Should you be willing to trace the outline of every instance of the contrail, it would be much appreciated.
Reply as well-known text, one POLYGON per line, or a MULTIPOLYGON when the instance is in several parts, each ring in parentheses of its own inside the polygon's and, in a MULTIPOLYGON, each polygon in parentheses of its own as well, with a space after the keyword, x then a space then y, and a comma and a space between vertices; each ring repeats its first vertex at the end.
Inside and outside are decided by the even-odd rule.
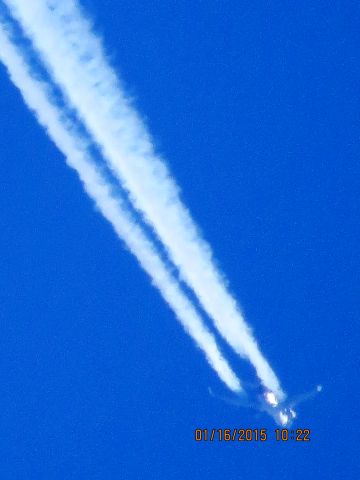
POLYGON ((184 294, 178 284, 162 261, 152 244, 121 203, 121 200, 112 194, 111 187, 104 176, 100 173, 89 154, 86 141, 77 132, 75 126, 57 106, 51 98, 49 86, 33 77, 31 69, 24 58, 11 41, 5 25, 0 23, 0 60, 4 64, 13 83, 19 90, 26 104, 34 113, 38 121, 45 129, 50 138, 64 155, 68 165, 78 173, 84 188, 102 214, 111 224, 119 238, 123 240, 150 278, 187 332, 204 353, 209 363, 224 383, 235 392, 241 391, 240 382, 221 353, 213 336, 206 327, 190 301, 184 294))
POLYGON ((89 23, 82 15, 75 0, 3 0, 30 39, 53 80, 62 90, 70 108, 74 108, 95 143, 99 146, 105 160, 128 193, 135 208, 142 213, 144 220, 150 225, 165 248, 170 259, 178 269, 182 280, 192 289, 203 309, 213 321, 216 328, 234 350, 251 362, 263 384, 276 393, 279 399, 285 398, 278 379, 261 352, 235 300, 228 291, 223 278, 214 263, 210 247, 201 237, 195 224, 179 197, 178 188, 161 159, 155 154, 151 139, 138 115, 131 105, 113 69, 109 66, 100 41, 92 31, 89 23))

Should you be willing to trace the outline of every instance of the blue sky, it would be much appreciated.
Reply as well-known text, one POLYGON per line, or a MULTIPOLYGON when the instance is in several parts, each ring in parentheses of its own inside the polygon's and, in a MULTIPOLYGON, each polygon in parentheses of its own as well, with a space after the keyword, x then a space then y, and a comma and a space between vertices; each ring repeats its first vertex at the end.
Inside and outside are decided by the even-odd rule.
MULTIPOLYGON (((278 444, 272 439, 265 443, 195 443, 194 428, 267 428, 271 436, 275 426, 267 417, 255 418, 250 410, 233 408, 208 396, 207 387, 219 388, 218 380, 143 273, 84 194, 77 179, 24 106, 2 68, 0 74, 1 179, 0 200, 2 235, 0 354, 2 449, 0 471, 2 479, 215 478, 356 478, 359 422, 358 404, 358 244, 359 62, 359 9, 355 2, 234 2, 120 2, 83 1, 104 38, 114 65, 121 73, 160 150, 182 188, 183 197, 212 247, 262 348, 290 397, 322 383, 325 391, 312 402, 301 404, 297 426, 312 429, 311 442, 278 444)), ((231 357, 240 372, 243 362, 231 357)))

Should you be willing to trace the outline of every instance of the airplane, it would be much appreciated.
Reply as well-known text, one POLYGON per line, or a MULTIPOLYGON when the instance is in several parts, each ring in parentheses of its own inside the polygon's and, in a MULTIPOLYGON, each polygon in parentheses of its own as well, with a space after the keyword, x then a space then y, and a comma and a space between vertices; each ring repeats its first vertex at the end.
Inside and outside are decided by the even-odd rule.
POLYGON ((278 426, 289 427, 293 422, 297 415, 295 410, 295 406, 304 401, 313 397, 322 391, 322 385, 317 385, 316 388, 309 392, 295 397, 291 400, 287 400, 279 401, 274 392, 270 390, 261 388, 254 392, 250 390, 254 398, 250 399, 249 395, 243 392, 241 392, 232 398, 216 395, 209 386, 209 392, 211 396, 219 398, 224 401, 231 404, 251 408, 266 413, 272 417, 278 426))
POLYGON ((277 424, 283 427, 290 426, 293 421, 297 415, 293 404, 286 405, 286 401, 279 402, 279 401, 273 391, 265 390, 262 395, 260 403, 261 407, 261 410, 272 416, 277 424))

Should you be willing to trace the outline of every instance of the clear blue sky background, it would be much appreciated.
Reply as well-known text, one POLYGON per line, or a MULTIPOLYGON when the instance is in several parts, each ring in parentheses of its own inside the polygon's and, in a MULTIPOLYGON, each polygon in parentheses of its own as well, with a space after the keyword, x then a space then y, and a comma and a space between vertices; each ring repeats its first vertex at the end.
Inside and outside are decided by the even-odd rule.
POLYGON ((301 406, 297 426, 312 429, 310 444, 276 443, 273 438, 265 443, 194 443, 194 428, 265 427, 272 438, 275 425, 267 417, 254 418, 250 410, 233 408, 208 396, 207 387, 220 388, 218 380, 135 262, 85 196, 76 177, 35 122, 1 67, 0 76, 0 165, 1 255, 0 286, 0 375, 0 479, 196 479, 229 478, 284 479, 325 478, 354 479, 358 477, 359 439, 359 290, 359 207, 359 7, 355 1, 145 1, 84 0, 128 89, 146 120, 157 144, 181 186, 185 200, 210 243, 240 302, 261 346, 290 396, 324 384, 324 394, 301 406))

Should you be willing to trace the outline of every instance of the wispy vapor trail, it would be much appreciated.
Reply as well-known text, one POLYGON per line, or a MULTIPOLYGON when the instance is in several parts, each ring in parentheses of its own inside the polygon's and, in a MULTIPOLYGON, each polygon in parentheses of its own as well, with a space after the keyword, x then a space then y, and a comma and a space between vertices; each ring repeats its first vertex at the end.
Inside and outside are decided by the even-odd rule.
POLYGON ((220 333, 237 353, 250 360, 263 384, 275 392, 280 399, 284 396, 277 377, 262 354, 235 301, 228 291, 222 276, 214 264, 210 247, 202 239, 189 213, 180 200, 177 187, 163 162, 156 156, 149 136, 139 117, 130 104, 115 73, 109 65, 99 40, 93 33, 89 24, 80 13, 75 0, 4 0, 31 40, 52 77, 63 92, 70 106, 74 108, 94 141, 100 148, 105 160, 128 192, 135 207, 154 230, 183 279, 192 290, 220 333))
POLYGON ((94 163, 87 150, 87 143, 77 132, 75 126, 68 120, 63 112, 53 102, 47 84, 36 80, 32 74, 31 69, 16 47, 11 42, 5 26, 0 24, 0 59, 6 67, 12 81, 19 90, 26 104, 35 114, 39 122, 46 130, 49 136, 66 158, 68 165, 77 171, 85 189, 103 215, 111 224, 120 239, 122 239, 147 273, 184 328, 204 352, 209 363, 224 383, 232 390, 236 392, 241 390, 240 382, 220 352, 214 337, 208 330, 194 308, 160 258, 152 244, 122 205, 120 199, 114 196, 109 185, 94 163))

